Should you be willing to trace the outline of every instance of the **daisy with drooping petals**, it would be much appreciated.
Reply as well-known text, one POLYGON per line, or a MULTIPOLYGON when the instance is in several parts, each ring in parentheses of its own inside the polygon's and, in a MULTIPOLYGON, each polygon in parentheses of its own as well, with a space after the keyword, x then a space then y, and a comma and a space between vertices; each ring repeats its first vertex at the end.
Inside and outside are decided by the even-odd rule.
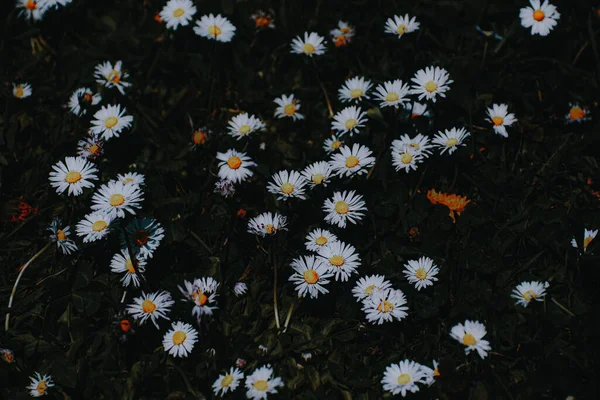
POLYGON ((195 305, 192 311, 192 315, 196 315, 199 319, 204 315, 212 316, 214 310, 218 309, 216 298, 218 296, 216 292, 218 288, 219 284, 216 280, 211 277, 195 279, 194 282, 184 281, 185 288, 178 286, 179 289, 186 299, 183 300, 193 302, 195 305))
POLYGON ((262 237, 275 235, 279 230, 287 230, 286 226, 287 224, 287 218, 279 214, 275 213, 266 212, 255 217, 248 221, 248 232, 255 234, 262 237))
POLYGON ((545 0, 542 4, 541 0, 529 0, 531 7, 525 7, 520 9, 521 25, 525 28, 531 28, 531 35, 539 34, 539 35, 544 36, 548 35, 553 28, 557 25, 557 20, 561 17, 555 6, 551 5, 548 0, 545 0))
POLYGON ((428 158, 432 152, 431 150, 432 146, 428 137, 421 134, 417 134, 413 139, 409 135, 405 134, 406 135, 401 136, 399 140, 394 140, 391 145, 399 148, 405 145, 413 148, 419 151, 423 158, 428 158))
MULTIPOLYGON (((584 229, 583 251, 586 252, 589 245, 594 239, 597 236, 599 229, 593 230, 584 229)), ((574 237, 571 241, 571 243, 574 248, 578 248, 577 240, 574 237)))
POLYGON ((416 393, 419 389, 418 383, 426 383, 426 375, 422 369, 420 364, 407 359, 397 364, 392 364, 387 367, 381 382, 385 391, 388 391, 395 395, 400 393, 404 398, 408 392, 416 393))
POLYGON ((382 86, 381 84, 377 86, 375 99, 380 100, 380 107, 393 106, 396 108, 402 104, 411 100, 407 96, 409 93, 409 88, 408 84, 404 83, 400 79, 392 81, 386 81, 382 86))
POLYGON ((196 12, 196 8, 191 0, 169 0, 159 14, 160 18, 166 23, 166 27, 175 30, 180 26, 187 26, 196 12))
POLYGON ((569 103, 570 108, 569 112, 566 116, 565 119, 567 123, 572 123, 576 122, 579 123, 590 120, 591 118, 588 107, 582 106, 576 103, 569 103))
POLYGON ((507 126, 511 126, 513 123, 517 121, 513 113, 508 113, 508 105, 504 104, 493 104, 492 107, 487 109, 488 119, 493 124, 493 128, 495 133, 507 138, 508 136, 506 129, 507 126))
POLYGON ((369 99, 368 92, 371 89, 372 85, 371 81, 367 80, 363 77, 355 77, 345 81, 341 88, 338 91, 338 96, 341 102, 358 102, 364 99, 369 99))
POLYGON ((401 39, 404 34, 413 32, 419 29, 420 22, 416 22, 416 17, 410 18, 408 14, 403 15, 405 16, 400 16, 396 15, 392 18, 388 18, 385 25, 385 32, 396 35, 401 39))
POLYGON ((341 228, 345 227, 347 222, 354 224, 363 219, 364 213, 360 211, 366 211, 365 203, 362 195, 358 195, 353 191, 346 191, 342 192, 334 192, 333 197, 326 200, 323 209, 327 214, 325 217, 325 221, 333 225, 337 225, 341 228))
POLYGON ((247 291, 248 290, 248 286, 245 283, 241 282, 237 282, 234 286, 233 290, 235 295, 238 296, 244 295, 247 291))
POLYGON ((323 149, 329 154, 337 150, 343 145, 343 141, 339 140, 341 139, 334 135, 329 138, 325 140, 323 145, 323 149))
POLYGON ((417 165, 423 162, 423 153, 415 148, 405 144, 404 145, 401 141, 395 140, 392 143, 392 149, 391 153, 392 159, 392 163, 396 171, 404 169, 407 174, 412 170, 417 170, 417 165))
POLYGON ((39 372, 35 372, 35 374, 30 377, 30 384, 26 388, 29 392, 32 397, 40 397, 48 394, 48 388, 55 386, 51 376, 45 374, 42 376, 39 372))
POLYGON ((120 238, 120 243, 122 248, 132 248, 140 258, 144 259, 153 257, 154 252, 159 246, 161 241, 164 237, 164 230, 159 222, 151 218, 134 218, 125 228, 125 234, 121 233, 120 238))
POLYGON ((106 88, 116 87, 122 95, 126 94, 124 88, 130 87, 131 83, 123 81, 129 77, 128 73, 122 71, 122 61, 118 61, 113 65, 108 61, 96 66, 94 76, 96 78, 96 82, 103 84, 106 88))
POLYGON ((171 306, 175 303, 172 299, 170 293, 166 291, 159 291, 147 294, 143 291, 141 297, 134 298, 133 303, 127 307, 127 312, 137 321, 138 319, 140 325, 145 323, 147 319, 150 319, 157 329, 160 329, 157 322, 160 317, 170 321, 170 319, 167 315, 170 311, 171 306))
POLYGON ((104 140, 107 140, 113 137, 118 137, 122 130, 130 127, 134 117, 129 115, 125 115, 126 109, 121 110, 121 105, 109 105, 107 106, 102 106, 102 108, 94 114, 94 120, 91 121, 92 125, 90 129, 91 133, 101 135, 104 140))
POLYGON ((274 19, 272 15, 261 10, 258 10, 249 18, 255 21, 255 26, 257 30, 263 30, 268 28, 273 29, 275 28, 274 19))
POLYGON ((117 177, 116 181, 121 183, 124 185, 137 185, 141 187, 145 184, 145 176, 142 174, 134 172, 127 172, 129 173, 122 174, 118 174, 117 177))
POLYGON ((243 373, 240 369, 235 367, 231 367, 228 373, 219 376, 212 385, 215 396, 221 395, 222 396, 230 391, 234 391, 238 386, 240 382, 244 377, 243 373))
POLYGON ((198 342, 198 331, 189 324, 182 322, 172 323, 171 329, 164 334, 163 339, 163 344, 164 350, 174 357, 187 357, 193 349, 196 342, 198 342))
POLYGON ((352 136, 353 134, 358 132, 358 129, 364 127, 364 123, 367 121, 366 116, 366 112, 363 112, 361 108, 356 106, 350 106, 335 114, 334 118, 332 122, 331 129, 335 131, 340 135, 348 133, 352 136))
POLYGON ((412 102, 412 103, 409 102, 404 104, 404 108, 411 113, 411 119, 414 119, 422 116, 426 117, 430 117, 431 113, 428 109, 426 104, 424 104, 416 102, 412 102))
POLYGON ((336 47, 342 47, 347 45, 352 39, 355 33, 354 27, 348 23, 340 20, 338 23, 338 27, 330 31, 330 35, 333 42, 336 47))
POLYGON ((68 106, 73 114, 77 116, 84 116, 87 112, 87 107, 98 104, 102 99, 101 94, 94 94, 91 89, 87 88, 79 88, 73 92, 69 100, 68 106))
POLYGON ((337 236, 327 230, 323 229, 315 229, 306 236, 306 240, 305 245, 308 251, 317 252, 322 248, 337 241, 337 236))
POLYGON ((307 55, 311 57, 314 55, 320 55, 325 53, 326 48, 323 43, 325 39, 314 32, 309 33, 305 31, 304 36, 304 41, 299 35, 293 40, 291 46, 292 48, 291 53, 298 54, 303 54, 307 55))
POLYGON ((295 99, 293 94, 289 95, 291 96, 283 95, 279 98, 276 98, 274 101, 278 106, 275 111, 275 117, 281 118, 290 117, 294 120, 299 120, 304 119, 303 115, 297 112, 300 108, 300 104, 299 100, 295 99))
POLYGON ((263 130, 266 125, 258 118, 252 115, 249 116, 247 113, 242 113, 233 117, 228 123, 228 134, 233 137, 237 138, 239 140, 259 130, 263 130))
POLYGON ((133 215, 137 214, 135 209, 140 209, 143 196, 141 189, 138 185, 126 185, 121 182, 112 181, 105 184, 100 187, 97 192, 93 195, 91 208, 92 210, 106 213, 115 218, 125 218, 125 211, 133 215))
POLYGON ((112 259, 110 265, 111 271, 118 274, 123 274, 121 278, 121 282, 124 287, 127 287, 133 284, 134 287, 140 287, 140 278, 143 278, 143 273, 145 272, 146 260, 142 258, 136 257, 132 260, 129 253, 128 249, 124 248, 120 252, 115 254, 112 259))
POLYGON ((29 97, 32 93, 32 89, 30 84, 26 83, 16 84, 14 83, 12 84, 13 88, 13 96, 16 98, 21 99, 29 97))
POLYGON ((51 233, 50 238, 52 242, 56 242, 57 246, 63 254, 70 254, 78 250, 77 244, 71 239, 69 239, 70 231, 69 225, 63 228, 60 227, 62 223, 60 218, 55 217, 52 221, 48 229, 51 233))
POLYGON ((97 240, 102 239, 110 232, 110 224, 115 218, 104 213, 93 213, 85 216, 84 219, 79 222, 76 227, 76 232, 78 236, 83 237, 83 243, 93 242, 97 240))
POLYGON ((432 100, 435 104, 437 96, 446 97, 445 92, 449 90, 448 84, 454 83, 449 78, 449 74, 445 69, 437 67, 427 67, 416 72, 415 76, 410 80, 416 84, 411 87, 410 93, 419 95, 418 99, 421 100, 424 98, 428 100, 432 100))
POLYGON ((301 199, 305 199, 304 192, 304 186, 308 183, 299 172, 282 170, 272 176, 272 181, 267 186, 268 191, 277 195, 277 200, 286 200, 290 198, 296 197, 301 199))
POLYGON ((83 140, 78 141, 78 155, 81 157, 86 158, 90 160, 95 160, 103 155, 103 148, 105 141, 99 136, 94 134, 90 134, 83 140))
POLYGON ((298 297, 306 297, 307 293, 309 294, 311 298, 317 298, 319 293, 324 294, 329 292, 324 286, 328 284, 329 282, 328 278, 333 277, 333 274, 329 272, 328 267, 321 259, 311 255, 308 256, 300 257, 292 261, 291 266, 296 272, 289 277, 289 281, 293 282, 296 286, 296 290, 298 293, 298 297))
POLYGON ((363 301, 375 293, 383 291, 391 287, 391 283, 382 275, 370 275, 372 276, 361 277, 357 282, 355 286, 352 290, 353 296, 357 298, 359 301, 363 301))
POLYGON ((450 335, 453 338, 466 346, 465 353, 468 354, 475 349, 483 360, 487 355, 487 351, 491 350, 491 347, 488 341, 481 339, 487 334, 485 325, 477 321, 466 320, 464 325, 460 323, 452 328, 450 335))
POLYGON ((333 173, 333 169, 329 163, 324 161, 320 161, 309 165, 302 171, 303 178, 307 181, 311 188, 313 188, 319 185, 326 187, 329 182, 329 180, 333 173))
POLYGON ((218 176, 222 179, 235 183, 240 183, 248 178, 253 176, 253 172, 249 168, 257 165, 244 153, 238 152, 234 149, 230 149, 224 153, 217 152, 216 158, 219 160, 219 168, 218 176))
POLYGON ((394 320, 401 320, 407 316, 406 297, 402 291, 390 288, 381 291, 375 292, 370 296, 365 299, 362 308, 365 313, 367 321, 380 325, 386 322, 390 322, 394 320))
POLYGON ((285 385, 280 377, 273 377, 274 372, 269 363, 267 365, 256 369, 252 374, 246 377, 245 384, 247 390, 246 395, 247 399, 260 400, 267 399, 268 394, 277 393, 277 388, 285 385))
POLYGON ((438 134, 433 138, 432 142, 433 146, 437 147, 441 150, 441 154, 444 154, 448 150, 448 154, 452 154, 458 147, 465 146, 464 140, 471 135, 463 128, 453 128, 449 130, 447 128, 444 132, 438 131, 438 134))
POLYGON ((330 273, 335 274, 335 280, 346 282, 352 273, 359 273, 355 270, 361 265, 361 260, 359 256, 356 252, 354 246, 344 243, 340 241, 336 241, 326 246, 322 246, 318 251, 318 256, 323 263, 329 270, 330 273))
POLYGON ((58 194, 61 194, 67 190, 68 195, 78 196, 82 194, 84 188, 90 188, 94 187, 93 181, 98 180, 96 173, 98 171, 94 164, 81 157, 66 157, 64 164, 61 160, 56 164, 52 166, 53 171, 50 172, 49 177, 50 185, 55 188, 58 194))
POLYGON ((212 14, 202 16, 200 20, 196 22, 196 26, 194 27, 194 31, 197 35, 222 42, 230 42, 235 34, 236 28, 227 18, 223 17, 219 14, 216 16, 212 14))
POLYGON ((415 285, 416 289, 420 291, 423 288, 433 285, 433 281, 437 281, 439 279, 435 276, 439 273, 439 269, 433 262, 433 260, 427 257, 422 257, 417 260, 409 260, 404 266, 405 268, 403 272, 410 283, 415 285))
POLYGON ((335 174, 342 177, 347 176, 348 177, 367 173, 369 168, 373 166, 376 158, 371 156, 372 152, 368 147, 355 143, 352 147, 344 146, 340 148, 340 152, 333 154, 331 159, 329 162, 335 174))
POLYGON ((518 285, 512 292, 511 297, 517 299, 516 304, 521 305, 526 308, 532 300, 542 301, 546 294, 546 290, 549 286, 548 282, 543 283, 538 281, 534 281, 528 282, 524 281, 518 285))

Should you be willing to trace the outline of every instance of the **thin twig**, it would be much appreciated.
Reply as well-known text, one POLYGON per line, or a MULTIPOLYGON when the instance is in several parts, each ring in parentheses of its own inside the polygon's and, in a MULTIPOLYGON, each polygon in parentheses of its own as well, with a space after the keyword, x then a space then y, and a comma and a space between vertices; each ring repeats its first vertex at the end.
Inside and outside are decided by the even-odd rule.
POLYGON ((558 302, 558 301, 553 298, 551 298, 552 303, 553 302, 560 308, 565 312, 572 317, 575 317, 576 315, 564 306, 558 302))
POLYGON ((317 79, 324 94, 328 109, 329 113, 329 118, 333 118, 334 115, 330 100, 328 96, 325 88, 320 78, 319 72, 316 63, 314 59, 312 59, 312 62, 314 66, 316 73, 317 79))
POLYGON ((291 304, 289 309, 288 312, 284 326, 283 332, 284 334, 287 330, 293 311, 295 303, 295 299, 291 304))
POLYGON ((195 232, 191 231, 190 230, 190 234, 206 249, 211 255, 213 253, 212 249, 210 249, 207 245, 195 232))

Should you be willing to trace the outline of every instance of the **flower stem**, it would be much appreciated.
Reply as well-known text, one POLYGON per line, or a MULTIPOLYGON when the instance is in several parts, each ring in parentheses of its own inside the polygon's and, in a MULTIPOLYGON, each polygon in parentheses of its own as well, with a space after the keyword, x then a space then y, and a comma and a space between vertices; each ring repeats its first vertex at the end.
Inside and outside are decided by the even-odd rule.
POLYGON ((285 333, 287 330, 293 311, 295 303, 295 299, 291 304, 289 309, 288 312, 284 325, 283 333, 285 333))
POLYGON ((275 255, 273 255, 273 269, 274 273, 273 292, 274 312, 276 324, 278 331, 280 330, 280 323, 278 310, 277 293, 277 263, 275 259, 275 255))
POLYGON ((320 78, 319 72, 316 63, 314 59, 312 59, 312 62, 316 72, 316 76, 322 90, 326 101, 329 113, 329 118, 333 118, 334 116, 333 110, 328 96, 324 86, 320 78))

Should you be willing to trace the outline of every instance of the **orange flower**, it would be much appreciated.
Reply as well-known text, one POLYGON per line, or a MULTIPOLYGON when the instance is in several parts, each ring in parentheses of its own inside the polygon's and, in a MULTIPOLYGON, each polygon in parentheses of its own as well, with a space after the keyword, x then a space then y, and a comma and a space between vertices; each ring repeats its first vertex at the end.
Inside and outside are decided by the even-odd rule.
POLYGON ((419 228, 417 227, 412 227, 409 231, 409 236, 412 238, 414 238, 418 236, 419 234, 419 228))
POLYGON ((468 200, 466 196, 461 196, 454 194, 449 194, 440 192, 436 192, 435 189, 430 189, 427 194, 427 196, 431 204, 441 204, 446 206, 450 209, 449 215, 452 219, 454 223, 456 223, 455 214, 454 216, 455 211, 459 216, 463 212, 466 205, 472 201, 468 200))
POLYGON ((335 37, 334 43, 336 47, 342 47, 347 45, 348 41, 345 35, 340 35, 335 37))
MULTIPOLYGON (((19 200, 15 202, 15 205, 8 205, 12 210, 13 206, 15 210, 13 215, 11 217, 9 222, 15 222, 24 221, 30 214, 34 214, 34 215, 38 213, 38 209, 30 205, 24 201, 22 201, 23 196, 21 196, 19 200)), ((13 203, 12 201, 9 203, 13 203)))
POLYGON ((245 209, 239 209, 237 212, 237 217, 241 218, 245 218, 247 213, 245 209))
POLYGON ((159 23, 163 23, 163 21, 161 17, 160 16, 160 12, 157 12, 154 18, 155 21, 159 23))

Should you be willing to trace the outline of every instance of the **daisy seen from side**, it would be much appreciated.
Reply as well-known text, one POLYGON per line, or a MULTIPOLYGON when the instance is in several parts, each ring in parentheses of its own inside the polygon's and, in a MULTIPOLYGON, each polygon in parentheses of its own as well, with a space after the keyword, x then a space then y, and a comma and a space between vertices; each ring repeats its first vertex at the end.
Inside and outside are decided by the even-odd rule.
POLYGON ((44 0, 36 1, 38 0, 17 0, 16 6, 19 10, 19 16, 23 15, 27 19, 38 21, 42 19, 44 14, 48 9, 48 3, 44 0))
POLYGON ((347 22, 339 20, 337 28, 330 31, 330 35, 332 41, 336 47, 343 47, 348 45, 351 41, 355 34, 355 28, 347 22))
POLYGON ((14 97, 18 99, 21 99, 29 97, 32 95, 32 89, 31 85, 27 83, 22 83, 18 84, 12 83, 13 88, 12 92, 14 97))
POLYGON ((128 172, 124 174, 118 174, 116 180, 116 182, 120 182, 124 185, 136 185, 141 187, 141 186, 145 185, 145 178, 144 174, 133 172, 128 172))
POLYGON ((286 226, 287 224, 287 218, 277 213, 266 212, 249 220, 248 225, 248 232, 263 237, 270 236, 274 235, 281 230, 287 230, 286 226))
POLYGON ((531 281, 531 282, 524 281, 519 284, 512 292, 511 297, 517 299, 516 304, 525 307, 527 307, 532 300, 539 301, 543 301, 546 294, 546 290, 549 286, 548 282, 531 281))
POLYGON ((410 17, 407 13, 403 16, 396 15, 392 18, 388 18, 385 25, 385 32, 391 34, 397 35, 399 39, 402 38, 404 34, 410 33, 415 31, 419 29, 420 23, 416 21, 416 17, 410 17))
POLYGON ((73 240, 69 238, 70 232, 70 228, 68 225, 62 228, 62 222, 60 218, 54 218, 48 228, 51 233, 49 236, 52 242, 55 242, 60 251, 64 254, 70 254, 78 250, 78 246, 73 240))
POLYGON ((415 119, 422 116, 425 117, 430 117, 431 113, 428 109, 427 105, 422 103, 414 102, 411 103, 410 102, 404 103, 404 105, 405 109, 411 113, 410 119, 415 119))
POLYGON ((437 135, 435 135, 432 141, 432 145, 440 149, 440 153, 443 154, 447 151, 450 155, 459 148, 457 147, 466 146, 464 140, 471 135, 463 128, 453 128, 451 129, 447 129, 443 132, 439 130, 437 135))
POLYGON ((230 42, 235 34, 236 32, 236 27, 226 18, 219 14, 215 16, 211 13, 207 15, 202 16, 200 20, 196 21, 196 25, 194 28, 194 32, 199 36, 214 40, 221 42, 230 42))
POLYGON ((294 38, 291 44, 291 53, 296 54, 304 54, 311 57, 324 54, 326 50, 323 37, 314 32, 304 32, 304 40, 302 37, 298 36, 294 38))
POLYGON ((413 148, 416 150, 418 150, 423 158, 427 158, 431 155, 433 146, 427 136, 419 134, 412 138, 408 134, 404 134, 406 135, 401 136, 399 140, 394 140, 391 145, 400 148, 405 145, 413 148))

